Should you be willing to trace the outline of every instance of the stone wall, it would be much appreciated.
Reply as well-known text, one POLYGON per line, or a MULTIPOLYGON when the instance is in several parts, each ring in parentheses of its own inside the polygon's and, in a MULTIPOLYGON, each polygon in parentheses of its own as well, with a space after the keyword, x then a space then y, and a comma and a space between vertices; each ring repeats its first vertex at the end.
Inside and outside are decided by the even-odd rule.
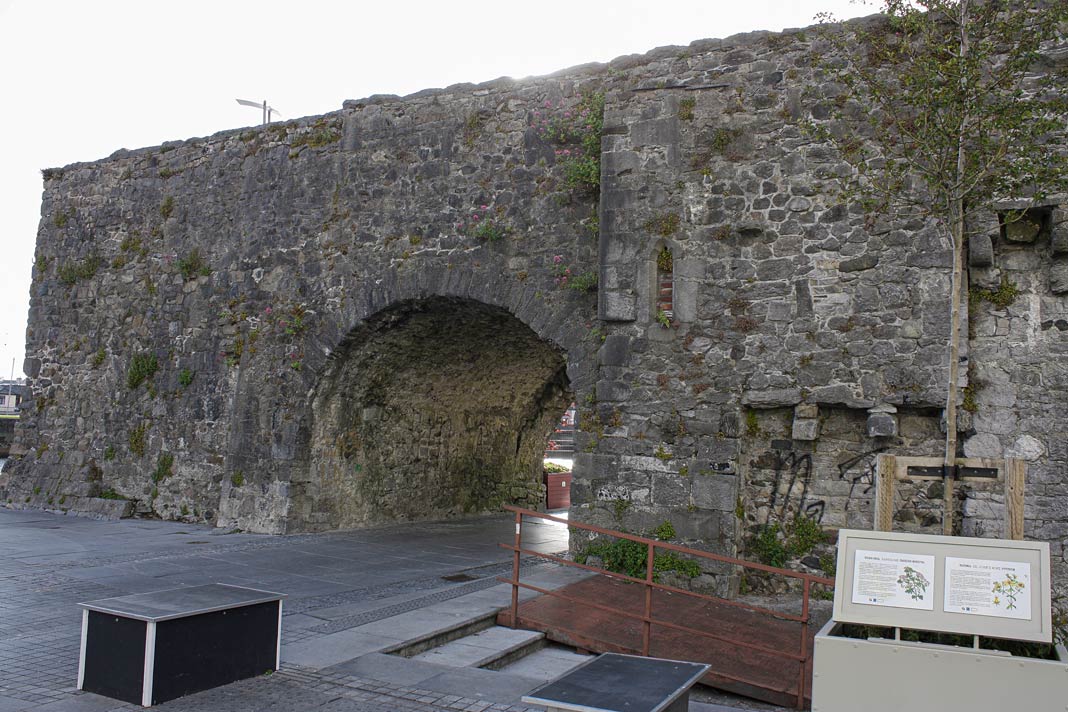
MULTIPOLYGON (((680 540, 721 552, 750 554, 760 533, 804 515, 827 529, 871 526, 872 463, 876 453, 941 454, 951 248, 930 223, 873 219, 839 197, 838 180, 852 169, 804 123, 836 130, 862 113, 813 63, 831 47, 812 29, 702 41, 538 78, 347 102, 334 114, 129 152, 48 172, 33 284, 27 366, 35 396, 19 436, 25 455, 0 483, 8 504, 82 508, 108 490, 136 501, 138 511, 264 531, 315 529, 490 510, 505 501, 532 503, 538 496, 536 453, 569 396, 579 404, 572 515, 577 520, 643 532, 670 520, 680 540), (599 193, 569 188, 575 137, 556 144, 546 126, 567 124, 594 93, 605 95, 599 193), (598 298, 560 279, 598 273, 598 298), (159 368, 141 383, 127 380, 135 363, 145 371, 153 356, 159 368)), ((1062 379, 1056 362, 1065 314, 1061 210, 1051 207, 1045 232, 1026 243, 994 237, 988 261, 972 268, 980 284, 1016 280, 1023 294, 1005 310, 976 303, 963 385, 975 383, 960 422, 968 454, 1017 454, 1029 460, 1027 536, 1052 541, 1062 582, 1066 532, 1062 379)), ((903 529, 939 531, 938 486, 903 487, 897 520, 903 529)), ((991 535, 1001 507, 998 493, 960 488, 964 533, 991 535)))

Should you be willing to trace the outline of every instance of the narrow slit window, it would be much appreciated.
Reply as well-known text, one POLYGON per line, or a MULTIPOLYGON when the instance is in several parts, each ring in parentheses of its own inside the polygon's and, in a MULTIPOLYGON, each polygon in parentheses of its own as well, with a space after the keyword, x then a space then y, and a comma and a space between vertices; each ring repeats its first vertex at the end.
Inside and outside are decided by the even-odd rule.
POLYGON ((673 318, 673 290, 674 286, 673 275, 673 254, 665 245, 656 255, 656 305, 657 316, 663 315, 668 319, 673 318))

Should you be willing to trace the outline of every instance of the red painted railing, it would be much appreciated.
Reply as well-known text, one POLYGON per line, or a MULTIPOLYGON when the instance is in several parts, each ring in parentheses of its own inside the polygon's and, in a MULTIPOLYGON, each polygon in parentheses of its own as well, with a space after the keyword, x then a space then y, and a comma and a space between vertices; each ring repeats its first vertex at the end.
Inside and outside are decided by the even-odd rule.
MULTIPOLYGON (((519 588, 525 589, 620 616, 642 620, 642 635, 641 654, 648 657, 653 624, 664 627, 738 646, 798 663, 797 708, 803 710, 807 693, 807 666, 811 656, 809 648, 809 627, 811 586, 816 583, 833 589, 834 579, 774 567, 586 524, 512 506, 504 507, 515 514, 514 545, 500 544, 513 552, 512 578, 500 580, 512 585, 511 606, 511 624, 514 629, 518 625, 519 588), (801 613, 796 615, 674 587, 654 581, 655 549, 668 550, 717 562, 801 580, 803 589, 801 613), (697 629, 653 617, 653 589, 680 594, 726 606, 735 607, 780 619, 799 623, 801 631, 798 652, 772 648, 741 639, 697 629), (522 517, 536 518, 566 524, 569 528, 592 532, 599 535, 634 541, 645 545, 647 550, 645 579, 641 579, 576 562, 559 556, 522 548, 522 517), (575 597, 520 581, 520 556, 536 556, 556 563, 644 586, 644 613, 640 615, 618 608, 575 597)), ((715 675, 747 684, 753 681, 715 670, 715 675)))

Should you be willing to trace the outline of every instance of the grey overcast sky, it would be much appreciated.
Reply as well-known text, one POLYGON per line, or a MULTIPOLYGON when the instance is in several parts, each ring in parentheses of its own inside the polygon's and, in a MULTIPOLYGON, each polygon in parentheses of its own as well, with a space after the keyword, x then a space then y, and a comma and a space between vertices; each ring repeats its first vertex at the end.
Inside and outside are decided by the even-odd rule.
POLYGON ((31 273, 42 191, 41 169, 103 158, 120 148, 136 148, 260 123, 260 111, 238 105, 234 99, 268 100, 288 119, 338 110, 344 100, 382 93, 401 95, 460 82, 480 82, 503 76, 519 78, 708 37, 724 37, 740 32, 808 26, 822 10, 843 18, 873 13, 873 5, 841 0, 544 0, 521 2, 505 0, 294 1, 192 0, 165 3, 154 0, 0 0, 0 134, 5 142, 0 170, 0 377, 21 376, 31 273))

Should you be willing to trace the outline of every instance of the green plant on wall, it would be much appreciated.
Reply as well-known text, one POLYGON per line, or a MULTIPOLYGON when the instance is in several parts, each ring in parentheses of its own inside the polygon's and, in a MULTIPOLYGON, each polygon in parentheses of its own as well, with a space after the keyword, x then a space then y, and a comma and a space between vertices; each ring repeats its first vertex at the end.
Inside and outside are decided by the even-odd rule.
POLYGON ((798 515, 783 527, 773 522, 765 524, 752 539, 749 546, 751 552, 761 563, 779 568, 784 568, 789 559, 807 555, 826 540, 821 526, 817 521, 804 515, 798 515))
POLYGON ((159 369, 157 356, 152 353, 141 353, 133 356, 127 371, 127 385, 130 390, 134 390, 147 380, 151 379, 159 369))
POLYGON ((82 260, 66 263, 59 266, 57 273, 62 283, 68 286, 72 286, 80 281, 90 279, 94 277, 101 262, 100 258, 94 254, 82 260))
POLYGON ((185 388, 189 388, 195 377, 195 372, 187 368, 180 370, 178 377, 179 385, 185 388))
POLYGON ((1003 275, 998 288, 994 290, 972 287, 969 292, 970 304, 973 308, 981 301, 988 302, 998 309, 1003 309, 1014 303, 1020 292, 1018 286, 1009 280, 1007 276, 1003 275))
POLYGON ((566 106, 561 102, 555 105, 550 101, 546 101, 545 106, 534 113, 533 127, 540 138, 559 147, 555 151, 557 164, 562 167, 564 188, 572 192, 589 195, 597 195, 600 183, 600 147, 603 130, 603 118, 605 97, 603 93, 591 93, 586 95, 574 106, 566 106))
POLYGON ((665 273, 673 273, 673 256, 671 251, 667 247, 663 247, 657 254, 657 267, 660 272, 665 273))
POLYGON ((512 230, 506 221, 503 206, 492 209, 487 205, 482 205, 471 213, 466 219, 457 223, 457 229, 462 234, 482 241, 493 242, 503 239, 511 234, 512 230))
POLYGON ((152 476, 152 482, 158 483, 164 480, 173 473, 174 455, 168 452, 163 452, 158 456, 156 468, 152 476))
POLYGON ((184 280, 188 281, 199 276, 207 276, 211 274, 211 270, 201 256, 198 248, 194 248, 184 257, 177 259, 177 266, 184 280))
POLYGON ((145 453, 146 445, 146 435, 148 428, 148 423, 141 423, 130 431, 128 437, 128 445, 131 453, 141 458, 145 453))
POLYGON ((680 226, 681 221, 678 213, 663 213, 650 218, 644 225, 646 230, 663 237, 668 237, 676 233, 680 226))

